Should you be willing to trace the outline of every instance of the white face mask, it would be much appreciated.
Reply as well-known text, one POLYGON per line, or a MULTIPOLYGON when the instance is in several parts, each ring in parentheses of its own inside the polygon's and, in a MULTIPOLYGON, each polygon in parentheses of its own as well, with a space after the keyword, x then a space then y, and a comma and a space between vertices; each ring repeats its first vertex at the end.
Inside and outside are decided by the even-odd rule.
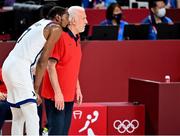
POLYGON ((156 15, 161 18, 162 17, 164 17, 166 13, 166 9, 164 8, 160 8, 162 9, 159 9, 156 15))

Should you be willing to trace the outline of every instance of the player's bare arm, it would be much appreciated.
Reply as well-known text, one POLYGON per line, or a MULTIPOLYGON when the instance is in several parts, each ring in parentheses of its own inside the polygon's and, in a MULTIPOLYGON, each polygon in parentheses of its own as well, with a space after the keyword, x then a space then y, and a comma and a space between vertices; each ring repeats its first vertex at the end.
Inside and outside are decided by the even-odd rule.
POLYGON ((59 38, 62 32, 62 28, 59 25, 55 24, 51 24, 51 25, 46 27, 44 30, 44 35, 47 40, 42 51, 42 53, 37 63, 36 70, 36 76, 34 86, 34 88, 37 94, 39 93, 39 89, 43 76, 45 70, 47 66, 48 59, 55 44, 59 38))

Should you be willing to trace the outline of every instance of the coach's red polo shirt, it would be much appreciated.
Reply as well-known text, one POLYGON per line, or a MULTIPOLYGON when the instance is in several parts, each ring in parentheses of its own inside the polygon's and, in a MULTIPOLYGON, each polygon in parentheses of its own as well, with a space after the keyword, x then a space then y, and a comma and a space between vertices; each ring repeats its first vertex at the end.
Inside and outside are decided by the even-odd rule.
POLYGON ((7 93, 7 90, 2 78, 2 70, 0 68, 0 92, 5 93, 7 93))
MULTIPOLYGON (((57 61, 56 68, 58 76, 59 83, 64 97, 65 102, 75 101, 74 100, 77 82, 80 67, 81 55, 82 57, 81 51, 80 42, 79 38, 74 37, 73 33, 68 29, 67 32, 62 32, 62 33, 58 41, 55 46, 52 54, 50 58, 52 59, 56 59, 57 61)), ((54 99, 54 92, 51 85, 47 71, 46 70, 43 82, 41 96, 47 99, 55 100, 54 99)))

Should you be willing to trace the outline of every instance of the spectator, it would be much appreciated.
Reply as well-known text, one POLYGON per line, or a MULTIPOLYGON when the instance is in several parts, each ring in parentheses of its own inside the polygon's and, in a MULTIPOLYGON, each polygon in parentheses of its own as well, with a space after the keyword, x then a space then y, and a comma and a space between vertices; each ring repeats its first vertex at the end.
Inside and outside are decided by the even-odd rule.
POLYGON ((176 8, 177 6, 177 1, 175 0, 165 0, 166 8, 176 8))
POLYGON ((115 0, 82 0, 82 4, 84 8, 89 8, 102 9, 106 8, 112 3, 118 2, 115 0))
POLYGON ((166 12, 165 5, 165 1, 163 0, 152 0, 154 1, 150 1, 149 4, 150 15, 149 15, 141 22, 144 24, 150 24, 149 37, 149 39, 154 40, 158 39, 157 38, 157 32, 156 25, 160 23, 164 23, 173 24, 172 20, 169 17, 165 16, 166 12))
POLYGON ((127 22, 122 19, 122 15, 123 15, 121 7, 118 3, 111 3, 109 7, 107 8, 106 13, 106 19, 99 24, 102 25, 107 26, 111 25, 115 25, 113 26, 119 25, 119 29, 118 40, 122 40, 124 39, 123 35, 124 31, 124 26, 128 24, 127 22))
POLYGON ((177 0, 177 8, 180 8, 180 0, 177 0))
POLYGON ((82 0, 82 6, 85 8, 93 8, 94 4, 94 0, 82 0))
POLYGON ((105 7, 109 7, 111 3, 116 3, 118 1, 116 0, 104 0, 105 4, 105 7))
POLYGON ((5 85, 2 79, 2 73, 0 68, 0 130, 1 130, 5 120, 7 119, 11 119, 12 117, 10 107, 7 101, 6 102, 7 94, 7 93, 5 85))

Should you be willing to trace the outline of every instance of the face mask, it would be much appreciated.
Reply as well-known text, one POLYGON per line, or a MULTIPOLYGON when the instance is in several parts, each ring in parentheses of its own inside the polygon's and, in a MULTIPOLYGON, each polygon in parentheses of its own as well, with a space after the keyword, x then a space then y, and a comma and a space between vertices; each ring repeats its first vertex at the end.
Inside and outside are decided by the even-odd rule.
POLYGON ((159 9, 156 15, 161 18, 165 16, 166 13, 166 9, 164 8, 160 8, 162 9, 159 9))
POLYGON ((113 19, 115 19, 118 25, 119 23, 120 25, 120 21, 122 17, 122 13, 118 13, 120 14, 115 14, 113 15, 113 19))

